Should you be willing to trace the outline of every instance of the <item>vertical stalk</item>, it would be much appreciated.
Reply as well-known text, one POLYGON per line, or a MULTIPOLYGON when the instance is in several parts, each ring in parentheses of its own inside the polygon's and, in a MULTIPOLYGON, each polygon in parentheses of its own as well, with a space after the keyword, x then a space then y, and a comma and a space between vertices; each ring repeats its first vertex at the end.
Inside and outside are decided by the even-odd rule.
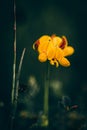
POLYGON ((44 93, 44 114, 47 118, 48 121, 49 108, 49 82, 50 78, 49 80, 49 75, 50 69, 49 71, 50 67, 49 69, 49 63, 47 63, 47 68, 45 76, 45 80, 44 93))
POLYGON ((21 71, 23 60, 26 49, 24 48, 22 52, 22 54, 20 60, 18 71, 16 81, 15 92, 14 99, 15 111, 16 112, 17 105, 18 97, 18 92, 19 86, 19 82, 21 71))
POLYGON ((14 49, 13 54, 13 73, 12 86, 11 99, 12 112, 11 113, 11 130, 13 129, 14 113, 14 105, 15 91, 16 77, 16 5, 15 0, 14 1, 14 40, 13 51, 14 49))
POLYGON ((13 75, 12 88, 11 101, 12 105, 14 101, 14 93, 15 89, 16 75, 16 9, 15 0, 14 1, 14 55, 13 68, 13 75))

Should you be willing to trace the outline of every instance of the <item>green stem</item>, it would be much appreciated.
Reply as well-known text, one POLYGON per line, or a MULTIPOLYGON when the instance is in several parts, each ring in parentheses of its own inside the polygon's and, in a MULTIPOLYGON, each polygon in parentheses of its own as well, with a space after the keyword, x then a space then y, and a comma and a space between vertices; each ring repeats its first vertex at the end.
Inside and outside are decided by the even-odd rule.
POLYGON ((44 92, 44 116, 45 114, 48 118, 49 106, 49 63, 47 63, 47 69, 45 77, 45 81, 44 92))

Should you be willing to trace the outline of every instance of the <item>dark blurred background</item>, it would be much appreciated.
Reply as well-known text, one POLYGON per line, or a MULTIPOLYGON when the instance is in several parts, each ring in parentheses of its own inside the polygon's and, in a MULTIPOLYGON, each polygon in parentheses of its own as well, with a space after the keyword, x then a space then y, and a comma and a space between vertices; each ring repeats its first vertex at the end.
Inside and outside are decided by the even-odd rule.
MULTIPOLYGON (((32 46, 34 42, 35 41, 41 36, 45 34, 50 35, 55 34, 59 36, 65 35, 68 39, 69 45, 72 45, 75 49, 75 54, 70 57, 69 58, 71 62, 71 66, 69 68, 65 68, 61 67, 57 68, 50 66, 50 77, 51 83, 50 87, 51 91, 51 97, 50 101, 52 106, 52 102, 58 103, 57 102, 58 98, 62 96, 63 95, 68 95, 71 99, 73 103, 78 104, 82 113, 85 115, 87 112, 87 104, 86 102, 87 96, 87 49, 86 51, 87 44, 86 38, 87 32, 87 4, 86 0, 81 1, 77 0, 59 0, 47 0, 39 1, 41 0, 36 1, 32 0, 19 0, 17 1, 16 2, 16 7, 17 13, 16 11, 17 21, 17 70, 18 68, 19 62, 23 48, 26 48, 26 51, 24 59, 21 73, 20 82, 21 84, 30 85, 29 83, 31 83, 30 79, 34 79, 37 83, 39 87, 40 88, 37 87, 38 92, 34 93, 33 98, 33 105, 28 105, 26 106, 31 107, 30 111, 32 111, 37 112, 41 110, 43 105, 41 97, 43 94, 41 87, 43 88, 44 85, 43 78, 45 67, 45 63, 41 64, 37 59, 37 54, 33 51, 32 46), (61 87, 62 85, 62 92, 58 93, 55 93, 54 87, 57 82, 61 87), (53 85, 51 84, 54 83, 53 85)), ((1 73, 0 80, 0 129, 6 130, 9 129, 9 125, 10 105, 11 99, 12 79, 12 75, 13 55, 13 51, 14 33, 13 29, 14 19, 14 2, 10 0, 4 1, 6 0, 3 0, 0 4, 0 75, 1 73)), ((21 93, 20 95, 19 99, 21 97, 21 93)), ((28 100, 27 103, 28 104, 28 100)))

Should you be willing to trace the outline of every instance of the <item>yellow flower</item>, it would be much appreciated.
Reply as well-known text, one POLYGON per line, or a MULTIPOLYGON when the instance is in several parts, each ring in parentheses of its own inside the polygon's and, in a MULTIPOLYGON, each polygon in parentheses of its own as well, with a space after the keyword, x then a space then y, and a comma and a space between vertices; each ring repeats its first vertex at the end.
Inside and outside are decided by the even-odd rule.
POLYGON ((37 50, 39 54, 38 58, 40 62, 46 62, 44 61, 49 60, 51 65, 56 65, 57 68, 59 65, 59 64, 66 67, 70 66, 70 62, 69 61, 66 57, 67 56, 69 56, 73 54, 74 52, 74 48, 70 46, 68 46, 68 42, 65 36, 62 36, 62 38, 55 35, 52 35, 51 37, 47 35, 45 35, 41 37, 34 43, 33 48, 33 49, 37 50))

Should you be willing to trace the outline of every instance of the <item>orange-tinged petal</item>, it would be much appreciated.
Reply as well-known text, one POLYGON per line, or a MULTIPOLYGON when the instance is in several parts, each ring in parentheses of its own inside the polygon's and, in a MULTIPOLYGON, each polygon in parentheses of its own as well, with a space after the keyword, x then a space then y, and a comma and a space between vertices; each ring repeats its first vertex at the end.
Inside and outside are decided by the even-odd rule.
POLYGON ((44 53, 40 53, 38 57, 38 60, 41 62, 45 62, 47 59, 47 55, 44 53))
POLYGON ((38 47, 40 43, 38 39, 33 45, 33 48, 34 50, 38 50, 38 47))
POLYGON ((74 52, 74 48, 70 46, 68 46, 62 51, 64 52, 64 56, 69 56, 73 54, 74 52))
POLYGON ((65 43, 67 47, 68 43, 68 42, 66 37, 64 36, 62 36, 62 39, 65 43))
POLYGON ((64 49, 68 44, 68 42, 65 36, 62 36, 62 41, 59 47, 62 49, 64 49))
POLYGON ((63 66, 66 67, 70 66, 70 63, 68 59, 63 57, 64 58, 59 59, 59 63, 63 66))
POLYGON ((56 37, 56 34, 52 34, 51 37, 52 38, 56 37))
POLYGON ((62 40, 63 39, 57 36, 52 36, 52 40, 53 40, 54 47, 59 47, 61 44, 62 40))

